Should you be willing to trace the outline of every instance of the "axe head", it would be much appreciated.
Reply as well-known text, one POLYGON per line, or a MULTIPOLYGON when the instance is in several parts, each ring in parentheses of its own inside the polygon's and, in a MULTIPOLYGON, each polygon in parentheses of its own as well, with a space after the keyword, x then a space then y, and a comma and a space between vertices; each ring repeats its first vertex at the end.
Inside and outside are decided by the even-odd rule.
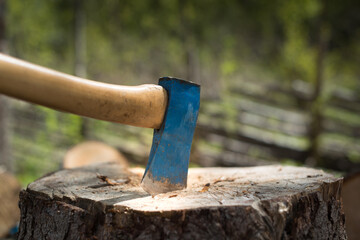
POLYGON ((146 169, 142 179, 141 185, 144 190, 153 195, 186 188, 189 160, 192 141, 197 120, 200 102, 200 86, 194 83, 174 78, 166 77, 159 80, 159 84, 167 90, 168 96, 168 103, 163 122, 160 129, 155 129, 153 139, 151 151, 146 169))

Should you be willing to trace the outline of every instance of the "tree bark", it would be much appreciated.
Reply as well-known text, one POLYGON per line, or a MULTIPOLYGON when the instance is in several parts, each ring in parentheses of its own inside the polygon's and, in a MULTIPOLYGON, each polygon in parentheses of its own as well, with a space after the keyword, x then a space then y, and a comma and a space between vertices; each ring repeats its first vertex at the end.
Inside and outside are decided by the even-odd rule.
POLYGON ((324 172, 308 168, 277 166, 242 168, 206 168, 189 170, 188 189, 181 191, 176 191, 151 197, 138 186, 143 170, 127 170, 113 163, 108 163, 88 167, 55 172, 32 183, 20 195, 21 217, 19 239, 194 239, 346 239, 343 214, 340 195, 341 194, 342 180, 324 172))

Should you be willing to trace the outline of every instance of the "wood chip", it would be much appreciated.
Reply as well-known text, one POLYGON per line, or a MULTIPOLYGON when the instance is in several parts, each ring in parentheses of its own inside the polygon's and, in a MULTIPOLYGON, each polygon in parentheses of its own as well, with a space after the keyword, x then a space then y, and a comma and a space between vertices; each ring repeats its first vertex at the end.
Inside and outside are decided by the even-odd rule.
POLYGON ((108 178, 108 177, 103 175, 97 174, 97 178, 104 182, 105 182, 109 185, 113 186, 115 185, 119 185, 126 184, 130 182, 130 179, 129 178, 117 180, 116 181, 108 178))
POLYGON ((211 183, 209 183, 205 184, 205 185, 201 191, 199 192, 205 192, 209 190, 210 184, 211 183))

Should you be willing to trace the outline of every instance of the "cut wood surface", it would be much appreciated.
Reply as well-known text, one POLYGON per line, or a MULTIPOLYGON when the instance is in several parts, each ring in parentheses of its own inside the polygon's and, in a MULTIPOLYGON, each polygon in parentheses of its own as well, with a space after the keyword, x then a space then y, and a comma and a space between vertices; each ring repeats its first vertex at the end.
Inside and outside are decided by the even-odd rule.
POLYGON ((103 164, 81 168, 58 171, 33 182, 20 195, 21 217, 19 239, 205 239, 346 239, 340 194, 343 180, 321 171, 307 168, 283 166, 272 166, 241 168, 201 168, 189 170, 188 189, 151 196, 139 187, 143 169, 135 169, 127 170, 113 163, 103 164))

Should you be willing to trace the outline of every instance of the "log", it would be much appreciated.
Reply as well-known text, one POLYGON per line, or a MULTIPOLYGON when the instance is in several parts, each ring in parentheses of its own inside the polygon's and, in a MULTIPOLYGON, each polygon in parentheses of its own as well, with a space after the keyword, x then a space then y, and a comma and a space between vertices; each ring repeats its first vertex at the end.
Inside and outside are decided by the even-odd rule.
POLYGON ((72 168, 76 168, 96 163, 105 162, 115 162, 126 167, 128 166, 128 160, 118 151, 114 148, 102 142, 96 141, 85 141, 76 145, 69 150, 66 154, 63 160, 63 168, 69 169, 72 168))
POLYGON ((188 187, 184 190, 151 196, 139 187, 143 169, 127 169, 113 163, 103 163, 84 167, 59 171, 48 175, 30 184, 20 195, 21 222, 18 239, 188 239, 346 239, 344 216, 341 201, 342 180, 320 170, 300 167, 280 166, 269 166, 242 168, 195 168, 189 170, 188 187))
POLYGON ((8 236, 12 228, 16 226, 19 221, 20 217, 20 212, 18 207, 19 195, 21 188, 20 184, 17 180, 12 174, 7 172, 0 168, 0 240, 8 236))

